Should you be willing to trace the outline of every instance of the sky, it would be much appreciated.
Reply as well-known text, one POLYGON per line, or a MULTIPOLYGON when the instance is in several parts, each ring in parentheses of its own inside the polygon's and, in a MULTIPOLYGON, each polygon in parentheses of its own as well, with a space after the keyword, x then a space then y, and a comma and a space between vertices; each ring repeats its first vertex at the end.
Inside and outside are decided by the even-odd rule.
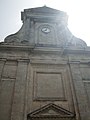
POLYGON ((69 16, 68 23, 68 27, 72 33, 74 35, 79 38, 83 39, 87 44, 89 47, 90 45, 90 0, 0 0, 0 40, 1 42, 4 41, 5 37, 11 34, 16 33, 20 29, 22 25, 21 16, 21 11, 23 11, 25 9, 37 7, 41 7, 45 5, 48 7, 49 7, 63 11, 67 12, 68 16, 69 16))

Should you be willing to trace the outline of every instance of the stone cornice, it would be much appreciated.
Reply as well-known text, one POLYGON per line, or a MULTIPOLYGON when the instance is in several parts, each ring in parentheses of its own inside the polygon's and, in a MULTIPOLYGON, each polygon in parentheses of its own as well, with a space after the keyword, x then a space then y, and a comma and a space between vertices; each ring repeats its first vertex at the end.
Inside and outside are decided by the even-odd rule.
POLYGON ((72 49, 72 47, 64 48, 58 47, 54 47, 50 46, 49 48, 49 46, 45 46, 39 47, 35 45, 23 45, 21 44, 19 45, 5 44, 4 43, 0 45, 0 51, 4 50, 8 50, 8 51, 12 50, 13 51, 18 51, 16 50, 21 51, 32 51, 36 53, 38 52, 39 53, 45 53, 43 52, 48 53, 52 53, 55 54, 53 53, 58 54, 90 54, 90 47, 82 48, 73 47, 72 49))

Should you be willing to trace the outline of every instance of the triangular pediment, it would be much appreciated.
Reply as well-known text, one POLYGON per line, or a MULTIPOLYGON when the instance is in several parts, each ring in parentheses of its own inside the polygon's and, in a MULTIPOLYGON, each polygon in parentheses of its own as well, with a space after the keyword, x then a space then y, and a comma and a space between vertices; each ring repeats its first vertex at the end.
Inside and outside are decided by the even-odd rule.
POLYGON ((47 117, 51 118, 53 117, 57 118, 55 117, 60 118, 73 118, 75 115, 69 111, 68 111, 61 107, 57 105, 51 103, 51 104, 46 105, 42 107, 41 108, 34 111, 28 114, 28 119, 29 117, 32 118, 47 118, 45 117, 49 118, 47 117))
POLYGON ((38 7, 29 9, 25 9, 28 11, 38 13, 49 13, 58 14, 62 14, 60 13, 64 14, 65 12, 58 10, 45 6, 41 7, 38 7))

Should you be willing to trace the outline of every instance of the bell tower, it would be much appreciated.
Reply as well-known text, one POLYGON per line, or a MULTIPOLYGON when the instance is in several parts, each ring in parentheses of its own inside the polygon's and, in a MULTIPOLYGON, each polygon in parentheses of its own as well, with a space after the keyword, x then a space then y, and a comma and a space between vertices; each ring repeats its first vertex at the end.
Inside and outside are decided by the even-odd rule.
POLYGON ((21 18, 23 22, 22 28, 16 33, 5 38, 5 42, 22 43, 22 44, 24 43, 29 45, 44 46, 50 46, 66 47, 71 45, 76 46, 86 46, 85 42, 77 38, 75 38, 69 30, 67 26, 68 22, 68 17, 66 13, 62 11, 56 10, 45 6, 43 7, 33 8, 29 9, 25 9, 24 12, 21 13, 21 18), (75 39, 77 40, 74 40, 75 39))

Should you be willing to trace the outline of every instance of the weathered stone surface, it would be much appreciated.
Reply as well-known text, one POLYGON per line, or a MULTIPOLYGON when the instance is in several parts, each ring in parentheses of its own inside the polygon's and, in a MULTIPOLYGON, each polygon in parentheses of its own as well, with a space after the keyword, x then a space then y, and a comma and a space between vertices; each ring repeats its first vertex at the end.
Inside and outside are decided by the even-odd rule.
POLYGON ((5 38, 5 42, 7 43, 18 44, 16 43, 20 44, 20 43, 28 45, 28 44, 32 45, 55 46, 63 47, 74 46, 81 47, 86 47, 86 43, 83 40, 79 39, 72 35, 72 34, 67 27, 67 25, 68 17, 66 13, 61 11, 46 7, 45 5, 44 7, 28 9, 25 9, 23 13, 22 11, 22 15, 21 17, 23 21, 23 24, 21 29, 16 33, 5 38))
MULTIPOLYGON (((22 12, 22 17, 23 25, 21 29, 16 33, 7 37, 4 42, 0 44, 0 120, 28 120, 27 115, 31 115, 37 111, 41 113, 40 110, 42 110, 44 105, 45 110, 41 115, 43 119, 54 119, 52 112, 56 115, 56 113, 61 115, 65 113, 68 113, 68 115, 74 115, 72 120, 90 120, 90 49, 83 40, 79 39, 72 35, 72 33, 68 30, 67 25, 67 16, 65 12, 60 11, 44 6, 45 7, 27 9, 22 12), (44 117, 47 112, 49 116, 44 117)), ((59 116, 55 116, 55 119, 60 120, 59 116)), ((67 117, 62 119, 71 119, 70 116, 67 117)), ((34 118, 37 119, 39 118, 34 118)))

